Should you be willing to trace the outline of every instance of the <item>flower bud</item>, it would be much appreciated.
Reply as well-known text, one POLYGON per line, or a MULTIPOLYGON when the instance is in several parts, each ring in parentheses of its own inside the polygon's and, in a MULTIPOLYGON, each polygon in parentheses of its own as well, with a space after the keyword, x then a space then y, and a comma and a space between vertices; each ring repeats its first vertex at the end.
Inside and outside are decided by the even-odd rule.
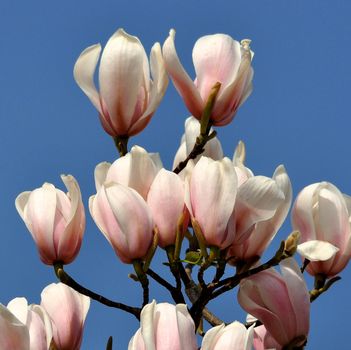
POLYGON ((122 262, 129 263, 136 259, 143 259, 146 255, 153 239, 153 227, 154 225, 151 213, 145 201, 135 190, 117 183, 104 183, 99 190, 96 195, 90 197, 89 202, 89 207, 91 215, 99 228, 111 245, 122 262))
POLYGON ((55 343, 60 350, 79 350, 82 340, 84 323, 90 304, 90 298, 79 293, 62 283, 53 283, 44 288, 41 294, 41 305, 46 311, 52 320, 53 330, 53 336, 55 343))
POLYGON ((41 259, 45 264, 52 265, 56 262, 67 264, 73 261, 79 252, 85 228, 85 215, 79 186, 74 177, 70 175, 62 175, 61 177, 68 190, 67 194, 56 188, 51 184, 45 183, 42 187, 30 192, 22 192, 16 199, 16 208, 26 225, 31 234, 37 246, 41 259))
POLYGON ((167 246, 175 244, 178 221, 183 214, 185 209, 184 198, 184 185, 180 177, 172 172, 162 169, 158 173, 151 186, 147 199, 147 203, 152 213, 153 218, 158 230, 158 243, 163 249, 167 246))
POLYGON ((140 327, 129 343, 128 350, 197 350, 195 328, 194 323, 189 313, 185 304, 179 304, 175 306, 167 303, 156 304, 154 300, 152 303, 146 305, 142 310, 140 318, 140 327))

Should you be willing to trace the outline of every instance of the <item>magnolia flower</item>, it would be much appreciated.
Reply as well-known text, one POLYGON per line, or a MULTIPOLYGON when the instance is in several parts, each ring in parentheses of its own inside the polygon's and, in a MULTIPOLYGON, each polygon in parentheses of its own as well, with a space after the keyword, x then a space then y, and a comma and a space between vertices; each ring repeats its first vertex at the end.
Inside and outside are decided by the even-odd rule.
MULTIPOLYGON (((175 244, 178 222, 182 215, 184 215, 185 210, 184 197, 184 183, 178 175, 165 169, 161 169, 155 178, 148 193, 147 204, 150 209, 156 226, 158 230, 158 244, 163 248, 175 244)), ((184 220, 183 227, 187 227, 188 220, 184 220)))
POLYGON ((9 310, 4 305, 0 304, 0 349, 5 350, 32 350, 30 347, 30 339, 28 327, 23 323, 9 310))
POLYGON ((297 197, 292 210, 292 224, 294 229, 300 231, 301 235, 301 243, 298 248, 298 252, 303 256, 311 261, 306 269, 311 275, 322 274, 330 277, 341 272, 351 258, 351 232, 350 228, 351 206, 351 198, 343 194, 333 185, 327 182, 323 182, 310 185, 304 188, 297 197))
POLYGON ((131 339, 129 343, 128 350, 197 350, 195 328, 194 323, 189 313, 185 304, 172 305, 167 303, 156 304, 154 300, 152 303, 146 305, 142 310, 140 317, 140 328, 131 339))
POLYGON ((139 133, 146 127, 162 99, 168 84, 168 79, 166 73, 159 43, 155 43, 151 50, 150 57, 150 64, 153 81, 150 77, 149 64, 146 53, 139 39, 126 33, 123 29, 119 29, 112 36, 107 43, 101 57, 99 72, 100 93, 96 88, 94 82, 94 74, 101 51, 101 45, 97 44, 89 47, 83 51, 77 60, 74 69, 74 77, 77 83, 88 97, 99 112, 100 120, 105 131, 112 136, 131 136, 139 133))
POLYGON ((192 220, 196 220, 199 225, 208 246, 215 246, 223 249, 229 246, 233 241, 235 237, 229 234, 227 228, 228 222, 233 212, 237 191, 237 178, 232 163, 227 157, 219 161, 215 161, 207 157, 202 157, 195 166, 190 177, 186 182, 185 201, 187 207, 190 213, 192 220))
POLYGON ((153 239, 153 229, 154 225, 151 212, 145 201, 135 190, 117 183, 104 183, 99 190, 96 195, 90 197, 89 202, 89 207, 91 215, 99 228, 111 245, 122 262, 131 264, 133 260, 144 258, 148 251, 153 239))
POLYGON ((16 298, 11 300, 7 306, 8 310, 12 312, 21 322, 27 326, 29 332, 30 340, 30 350, 47 350, 50 346, 53 334, 52 333, 52 325, 49 316, 45 310, 41 306, 33 304, 34 305, 28 305, 26 298, 16 298))
POLYGON ((242 184, 238 188, 235 206, 228 225, 229 234, 235 236, 233 244, 240 244, 250 237, 258 224, 272 218, 284 201, 284 195, 274 180, 264 176, 253 176, 248 179, 242 184))
POLYGON ((79 252, 85 228, 85 215, 79 186, 74 177, 70 175, 62 175, 61 177, 68 190, 67 194, 48 183, 44 183, 42 187, 29 192, 22 192, 16 199, 15 205, 18 212, 25 223, 33 238, 37 246, 41 259, 45 264, 52 265, 56 262, 67 264, 73 261, 79 252))
POLYGON ((272 268, 258 273, 250 277, 243 280, 240 284, 238 295, 238 301, 242 308, 262 322, 267 330, 282 347, 287 346, 292 343, 300 346, 305 343, 309 330, 310 299, 309 292, 299 268, 297 264, 292 258, 288 258, 280 263, 281 275, 272 268))
POLYGON ((90 298, 79 293, 62 283, 53 283, 44 288, 41 294, 41 305, 46 311, 52 320, 53 332, 53 338, 59 350, 79 350, 82 341, 84 322, 90 306, 90 298))
POLYGON ((214 125, 218 126, 222 126, 231 122, 237 110, 250 94, 252 90, 252 84, 253 70, 251 67, 252 53, 249 47, 250 40, 243 40, 241 44, 227 35, 221 34, 210 35, 202 37, 196 42, 193 51, 193 59, 196 75, 194 83, 184 69, 178 58, 174 43, 175 31, 172 29, 163 46, 163 54, 167 70, 176 88, 182 97, 189 111, 195 118, 200 119, 212 88, 217 82, 222 83, 216 99, 215 104, 210 117, 214 125))
POLYGON ((125 156, 118 159, 111 165, 109 162, 103 162, 97 165, 95 169, 95 180, 96 190, 98 191, 104 182, 115 182, 132 188, 135 190, 146 200, 149 189, 157 173, 163 167, 158 153, 148 153, 144 148, 137 146, 133 146, 130 152, 128 152, 125 156))
MULTIPOLYGON (((270 198, 271 204, 274 204, 271 212, 266 212, 266 217, 263 215, 259 217, 253 223, 249 237, 239 244, 233 244, 228 251, 228 256, 234 257, 241 260, 249 260, 255 257, 260 257, 276 234, 287 216, 291 204, 292 196, 292 188, 291 183, 284 166, 280 165, 276 169, 272 177, 271 181, 266 181, 266 185, 270 187, 271 191, 270 193, 266 192, 266 196, 262 198, 265 205, 268 204, 268 199, 270 198)), ((239 186, 238 194, 242 193, 241 188, 243 188, 239 186)), ((253 198, 252 196, 247 196, 248 199, 253 198)), ((265 187, 262 187, 262 192, 265 187)))
POLYGON ((233 350, 231 349, 240 350, 251 350, 253 342, 253 325, 248 330, 242 323, 235 321, 227 326, 224 325, 224 324, 214 327, 207 331, 203 339, 202 344, 201 350, 233 350))

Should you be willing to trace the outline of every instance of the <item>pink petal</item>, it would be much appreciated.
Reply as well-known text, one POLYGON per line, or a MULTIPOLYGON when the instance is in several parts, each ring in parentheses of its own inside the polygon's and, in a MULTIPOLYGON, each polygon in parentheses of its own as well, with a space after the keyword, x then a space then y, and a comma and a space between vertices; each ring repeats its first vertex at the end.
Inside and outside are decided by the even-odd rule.
POLYGON ((293 314, 288 315, 292 318, 294 313, 296 320, 296 327, 293 333, 291 333, 291 338, 303 335, 307 336, 309 331, 310 300, 310 296, 305 282, 298 265, 293 258, 283 260, 280 264, 280 267, 282 275, 286 284, 289 297, 291 303, 293 308, 293 314))
POLYGON ((66 226, 64 232, 60 235, 57 253, 60 260, 67 264, 71 262, 75 258, 79 251, 81 245, 85 227, 85 214, 79 185, 74 177, 70 175, 62 175, 61 177, 68 190, 68 196, 65 197, 70 199, 70 203, 64 203, 60 199, 57 204, 66 209, 69 209, 69 215, 66 222, 66 226))
POLYGON ((42 187, 31 192, 26 206, 24 212, 25 222, 33 237, 37 245, 40 256, 44 263, 51 263, 56 260, 56 251, 54 245, 53 236, 54 224, 56 209, 56 190, 53 185, 45 183, 42 187))
POLYGON ((177 225, 178 221, 184 210, 184 186, 183 182, 178 175, 164 169, 161 169, 155 178, 151 186, 148 194, 147 203, 152 213, 153 218, 159 232, 159 244, 162 248, 175 243, 177 225))
POLYGON ((220 161, 215 161, 206 157, 202 157, 194 168, 191 177, 189 191, 186 195, 185 200, 190 213, 199 223, 206 240, 209 245, 215 245, 224 248, 221 244, 231 244, 227 240, 226 230, 229 219, 233 211, 237 189, 237 181, 235 172, 232 163, 228 158, 224 158, 220 161))

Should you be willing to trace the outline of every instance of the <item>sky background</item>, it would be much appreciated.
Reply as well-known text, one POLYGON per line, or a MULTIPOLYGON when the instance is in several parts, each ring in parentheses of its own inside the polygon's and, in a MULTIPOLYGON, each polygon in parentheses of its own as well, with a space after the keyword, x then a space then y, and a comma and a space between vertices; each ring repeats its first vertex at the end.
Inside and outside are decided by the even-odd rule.
MULTIPOLYGON (((194 77, 191 56, 193 44, 200 36, 216 33, 226 33, 237 39, 250 38, 255 55, 253 65, 255 72, 253 93, 242 107, 231 125, 217 130, 226 155, 231 157, 238 141, 243 139, 247 148, 247 164, 256 174, 270 176, 278 164, 284 164, 293 184, 294 196, 306 185, 324 180, 332 182, 344 193, 351 194, 350 127, 351 40, 351 3, 347 0, 298 0, 164 1, 110 1, 72 0, 50 1, 46 0, 20 1, 0 0, 1 83, 0 90, 0 150, 1 168, 0 211, 1 233, 0 256, 0 302, 5 303, 17 296, 26 296, 30 303, 39 303, 41 290, 48 284, 56 281, 53 269, 41 263, 30 235, 15 209, 14 200, 19 193, 39 187, 47 181, 64 190, 59 174, 70 173, 79 181, 86 207, 89 196, 95 193, 93 173, 95 166, 102 161, 114 161, 117 156, 112 140, 100 127, 96 110, 75 83, 72 74, 74 62, 83 49, 98 42, 104 44, 119 27, 140 38, 147 52, 156 41, 163 43, 171 27, 177 29, 176 46, 180 57, 189 74, 194 77)), ((127 277, 132 268, 119 262, 110 246, 93 222, 87 210, 87 227, 80 255, 66 270, 85 286, 110 298, 133 305, 140 304, 141 291, 138 285, 127 277)), ((341 349, 348 340, 351 305, 351 270, 350 265, 341 275, 343 279, 312 305, 311 326, 308 349, 341 349)), ((152 152, 160 152, 165 167, 170 168, 188 113, 171 82, 165 97, 148 128, 140 135, 132 139, 130 145, 137 144, 152 152)), ((82 350, 104 349, 108 336, 114 336, 114 349, 124 350, 139 325, 133 316, 92 302, 87 319, 82 350)), ((236 290, 209 305, 225 321, 244 320, 244 314, 236 304, 236 290)), ((289 217, 269 252, 273 252, 291 228, 289 217)), ((169 300, 168 294, 152 283, 151 294, 159 302, 169 300)), ((166 273, 166 267, 154 264, 152 268, 166 273)), ((156 262, 166 261, 164 255, 159 252, 156 262)))

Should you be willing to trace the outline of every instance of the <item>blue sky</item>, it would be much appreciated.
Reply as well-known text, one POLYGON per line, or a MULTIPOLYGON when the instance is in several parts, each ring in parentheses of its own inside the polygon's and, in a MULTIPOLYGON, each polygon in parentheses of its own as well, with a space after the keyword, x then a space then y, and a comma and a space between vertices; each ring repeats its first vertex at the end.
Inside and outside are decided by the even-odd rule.
MULTIPOLYGON (((0 148, 1 170, 0 219, 2 223, 0 253, 0 302, 5 303, 17 296, 26 296, 30 302, 39 302, 41 289, 56 279, 51 268, 41 264, 31 238, 14 207, 15 197, 24 190, 31 190, 48 181, 63 189, 59 174, 72 173, 80 183, 86 207, 89 196, 95 193, 93 174, 95 165, 104 160, 113 161, 117 156, 113 143, 100 126, 95 109, 73 80, 72 71, 76 59, 84 48, 98 42, 104 44, 117 28, 122 27, 129 33, 139 37, 148 52, 155 41, 164 42, 171 27, 177 30, 176 47, 183 63, 192 75, 191 49, 200 36, 213 33, 226 33, 237 39, 250 38, 255 55, 253 64, 255 71, 253 93, 238 113, 232 125, 217 130, 225 152, 230 158, 237 143, 241 139, 247 145, 247 164, 257 174, 270 176, 278 164, 284 164, 293 183, 294 197, 306 185, 324 180, 332 182, 344 193, 351 194, 350 127, 350 87, 351 67, 349 63, 351 27, 350 15, 351 5, 347 0, 306 0, 284 1, 279 0, 191 1, 137 1, 129 2, 101 0, 23 1, 2 0, 0 4, 1 81, 0 108, 0 148)), ((136 305, 141 301, 141 291, 135 283, 126 277, 132 268, 119 262, 88 214, 88 221, 86 233, 79 258, 66 269, 83 284, 113 299, 136 305)), ((342 274, 343 279, 312 305, 311 329, 308 349, 344 348, 349 328, 351 281, 350 265, 342 274)), ((170 167, 183 130, 183 124, 188 113, 171 83, 164 99, 148 128, 130 142, 160 153, 165 166, 170 167)), ((86 324, 86 331, 82 349, 103 349, 109 335, 114 335, 115 349, 126 349, 129 339, 139 326, 132 316, 92 303, 86 324)), ((236 296, 233 292, 210 305, 226 322, 236 319, 243 320, 243 314, 236 305, 236 296)), ((168 300, 167 294, 154 284, 151 291, 158 301, 168 300)), ((288 218, 273 246, 288 234, 291 227, 288 218)), ((160 251, 157 262, 165 259, 160 251)))

